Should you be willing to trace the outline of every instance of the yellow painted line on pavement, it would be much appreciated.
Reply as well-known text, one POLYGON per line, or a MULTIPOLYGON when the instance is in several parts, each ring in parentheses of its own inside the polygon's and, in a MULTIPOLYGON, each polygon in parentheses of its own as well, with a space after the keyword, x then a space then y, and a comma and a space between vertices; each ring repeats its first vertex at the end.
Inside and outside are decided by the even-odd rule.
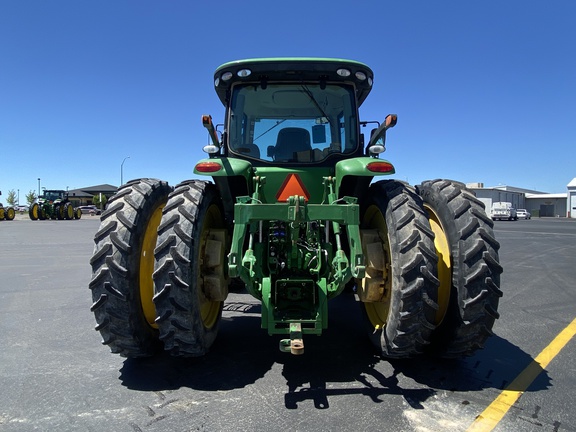
POLYGON ((567 327, 562 330, 548 346, 524 369, 476 419, 467 430, 467 432, 487 432, 492 431, 530 385, 564 347, 576 334, 576 317, 567 327))

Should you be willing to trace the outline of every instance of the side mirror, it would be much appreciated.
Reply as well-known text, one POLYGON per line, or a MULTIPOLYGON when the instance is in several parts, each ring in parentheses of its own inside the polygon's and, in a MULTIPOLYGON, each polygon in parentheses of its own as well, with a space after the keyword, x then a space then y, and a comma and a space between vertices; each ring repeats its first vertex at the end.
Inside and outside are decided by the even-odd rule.
POLYGON ((383 153, 385 150, 385 145, 386 133, 387 129, 391 128, 395 126, 397 122, 397 114, 390 114, 386 116, 384 123, 377 128, 373 130, 366 150, 370 153, 375 154, 383 153))

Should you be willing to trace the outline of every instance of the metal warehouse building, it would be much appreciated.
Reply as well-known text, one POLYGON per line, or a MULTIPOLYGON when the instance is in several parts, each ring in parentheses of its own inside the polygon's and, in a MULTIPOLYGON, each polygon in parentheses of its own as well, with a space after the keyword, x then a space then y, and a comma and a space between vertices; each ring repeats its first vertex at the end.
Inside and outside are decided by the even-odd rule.
POLYGON ((575 218, 576 220, 576 178, 575 178, 567 185, 568 191, 567 203, 568 207, 568 217, 575 218))
POLYGON ((478 198, 485 203, 488 214, 493 202, 511 202, 514 208, 518 208, 526 209, 535 217, 567 217, 576 218, 576 177, 567 186, 568 192, 551 194, 533 190, 509 186, 500 186, 485 188, 482 183, 473 183, 466 185, 473 190, 478 198))

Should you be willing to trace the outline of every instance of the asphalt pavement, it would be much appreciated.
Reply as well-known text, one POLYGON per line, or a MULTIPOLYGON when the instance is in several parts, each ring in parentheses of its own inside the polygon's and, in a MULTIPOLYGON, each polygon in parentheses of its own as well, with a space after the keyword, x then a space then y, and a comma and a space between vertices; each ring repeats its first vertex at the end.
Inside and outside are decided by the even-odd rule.
MULTIPOLYGON (((260 327, 260 307, 257 301, 245 293, 232 293, 227 300, 217 341, 208 355, 198 359, 178 359, 165 355, 139 360, 126 359, 112 354, 101 343, 90 308, 92 302, 88 284, 91 274, 89 261, 94 245, 92 239, 99 225, 99 218, 86 215, 75 221, 31 221, 25 217, 0 222, 0 431, 364 431, 465 431, 576 316, 576 221, 562 218, 495 223, 495 233, 501 244, 500 257, 503 267, 500 317, 485 348, 469 358, 450 361, 423 358, 390 362, 377 357, 366 337, 358 309, 351 294, 344 294, 329 304, 329 329, 321 336, 306 337, 306 354, 296 357, 278 351, 278 337, 270 337, 260 327)), ((523 390, 494 431, 576 431, 573 391, 576 386, 576 343, 572 338, 523 390)))

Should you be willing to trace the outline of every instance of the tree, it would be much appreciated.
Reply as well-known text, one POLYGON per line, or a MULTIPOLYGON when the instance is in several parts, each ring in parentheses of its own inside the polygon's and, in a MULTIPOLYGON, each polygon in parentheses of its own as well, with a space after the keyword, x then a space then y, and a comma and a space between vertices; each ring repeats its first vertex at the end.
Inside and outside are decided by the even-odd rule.
POLYGON ((94 205, 95 205, 102 210, 105 208, 108 198, 103 194, 97 194, 92 197, 92 201, 94 205))
POLYGON ((34 190, 30 190, 25 196, 27 204, 30 206, 36 201, 37 197, 36 193, 34 190))
POLYGON ((13 206, 16 204, 17 200, 17 195, 15 190, 10 190, 8 193, 6 200, 7 204, 13 206))

